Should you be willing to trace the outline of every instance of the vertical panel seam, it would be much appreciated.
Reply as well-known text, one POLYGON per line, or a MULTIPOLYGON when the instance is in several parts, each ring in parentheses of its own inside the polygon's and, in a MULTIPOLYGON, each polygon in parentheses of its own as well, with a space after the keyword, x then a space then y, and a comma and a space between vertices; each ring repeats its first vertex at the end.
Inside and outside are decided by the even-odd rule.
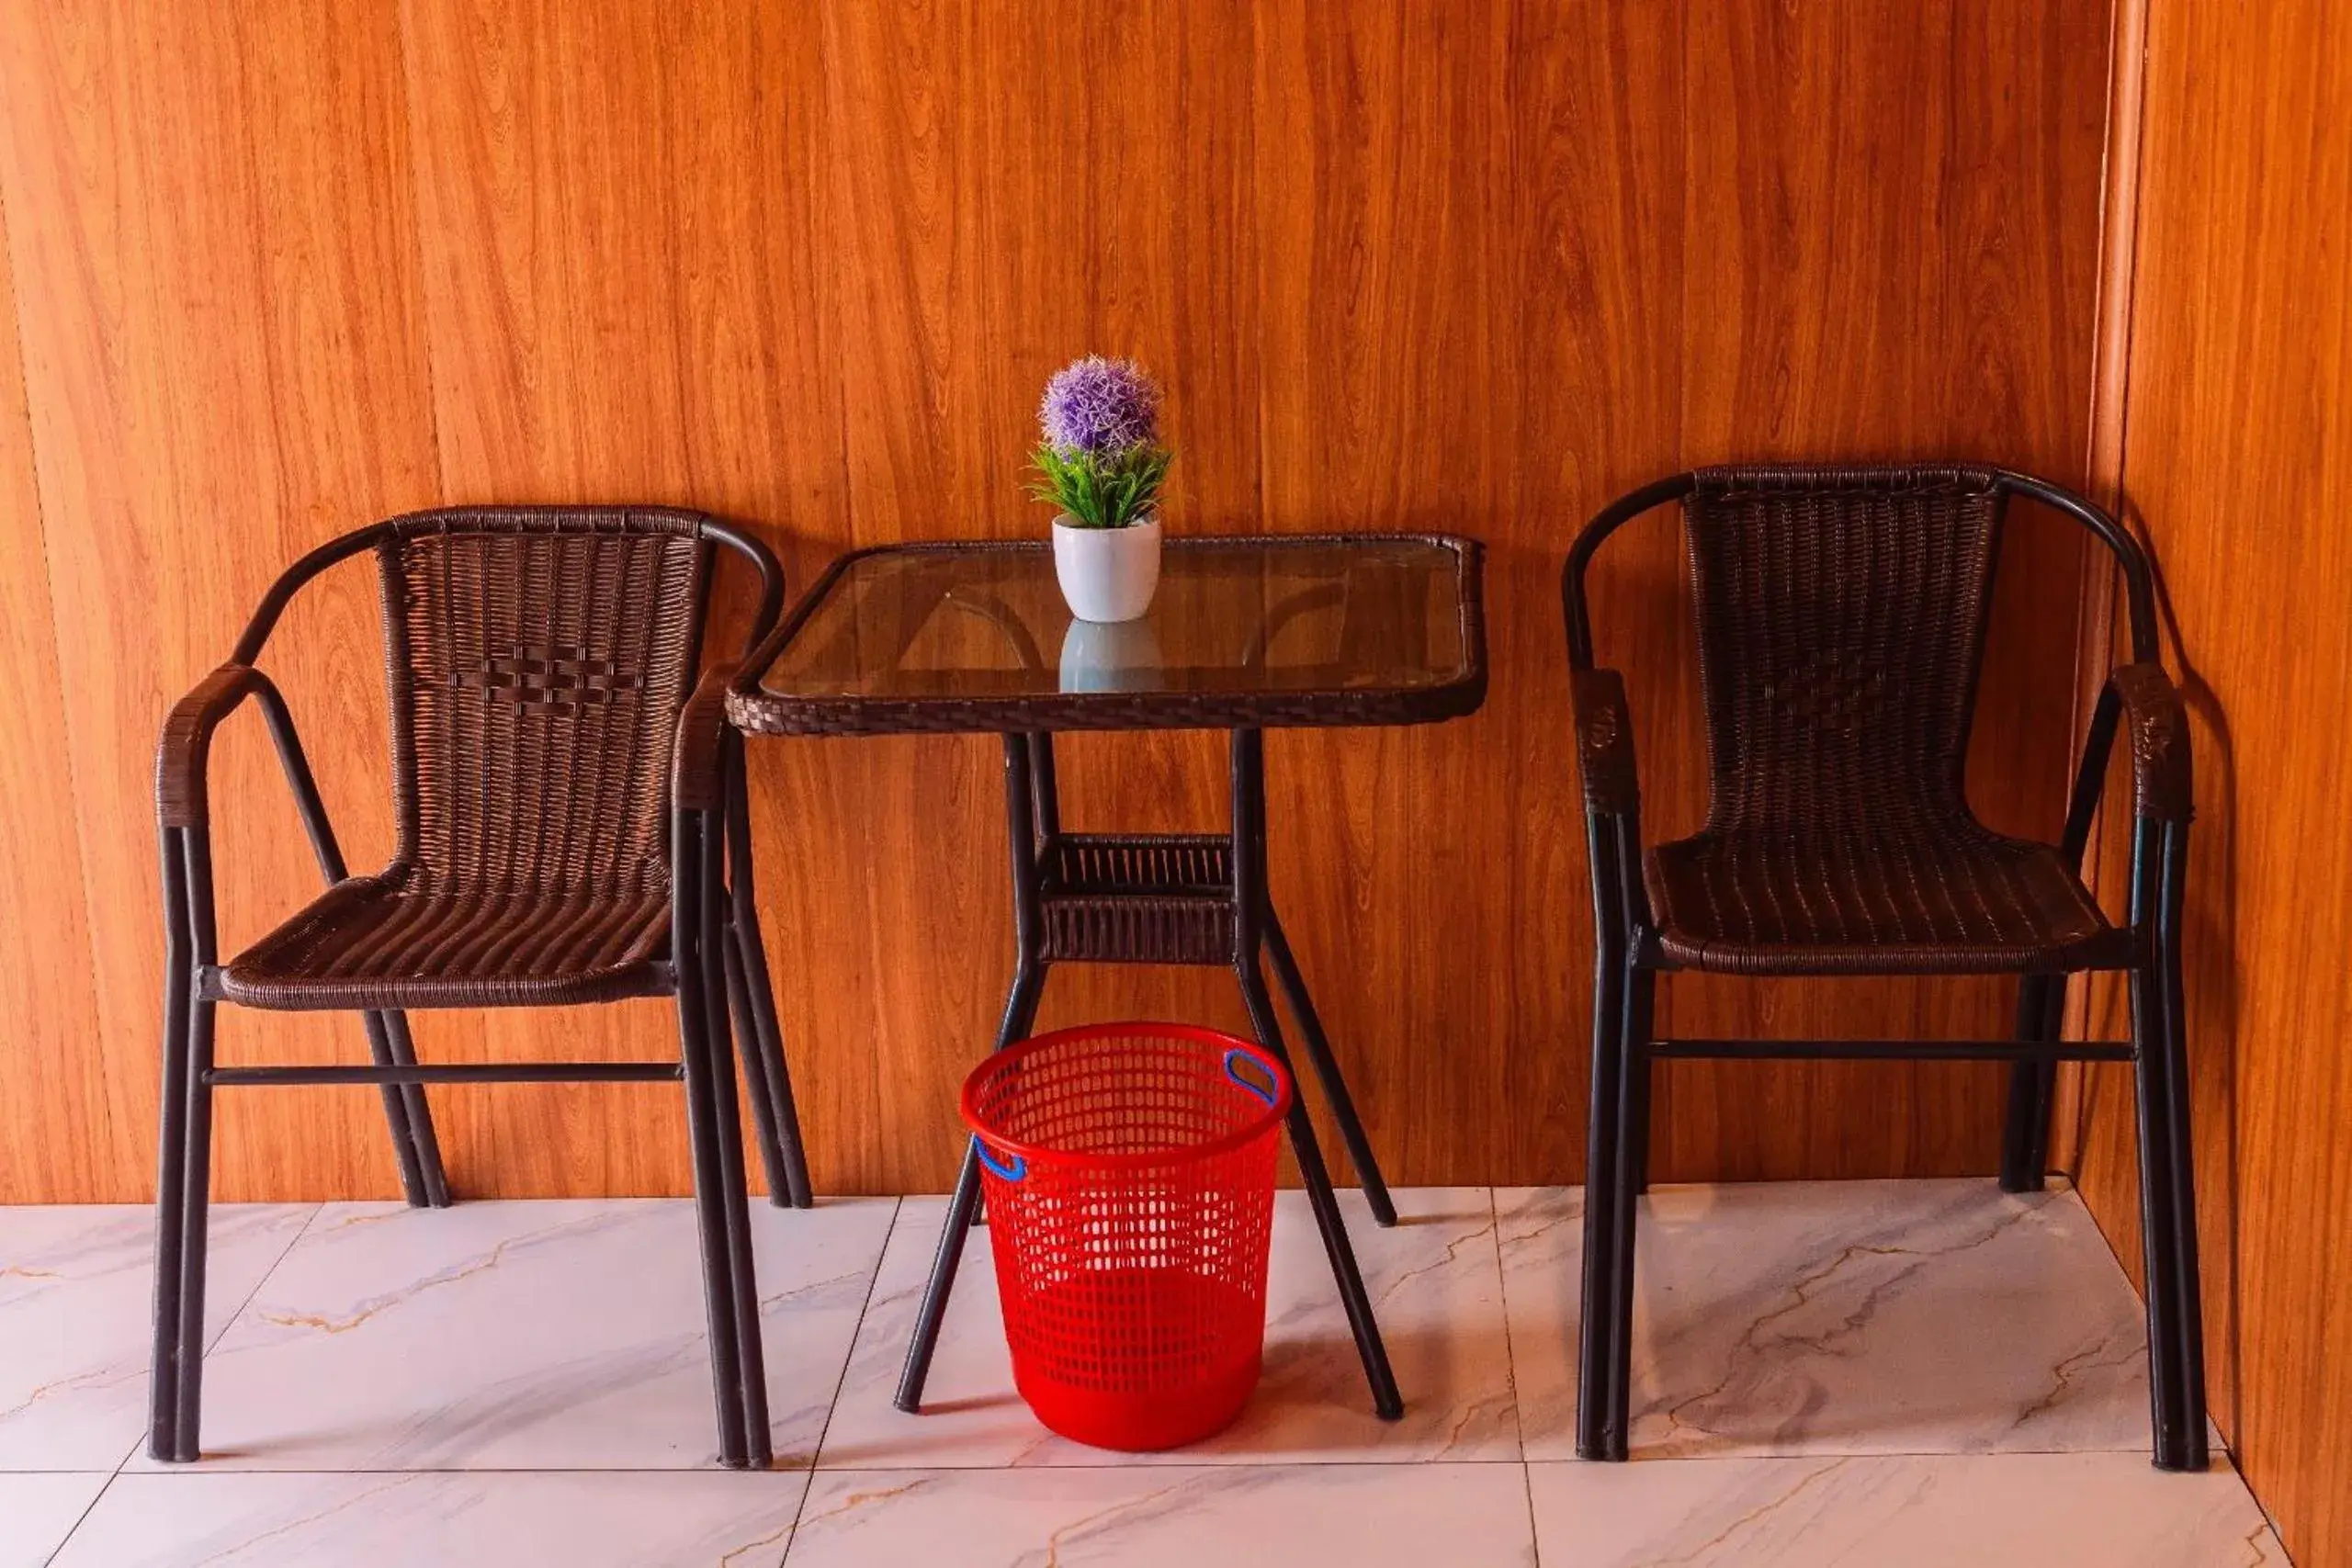
MULTIPOLYGON (((2113 0, 2109 35, 2109 86, 2101 185, 2098 296, 2094 308, 2093 360, 2085 457, 2085 479, 2090 496, 2122 519, 2130 368, 2138 256, 2141 152, 2144 141, 2148 0, 2113 0)), ((2109 561, 2083 572, 2077 601, 2075 693, 2070 732, 2078 750, 2087 728, 2091 702, 2113 660, 2114 563, 2109 561)), ((2052 1149, 2070 1181, 2078 1181, 2088 1135, 2091 1066, 2072 1062, 2061 1066, 2053 1100, 2071 1113, 2064 1145, 2052 1149)), ((2061 1032, 2070 1038, 2087 1039, 2092 1032, 2094 977, 2070 988, 2061 1032)), ((2081 875, 2097 897, 2107 872, 2105 810, 2086 845, 2081 875)), ((2086 563, 2096 558, 2086 541, 2082 551, 2086 563)))

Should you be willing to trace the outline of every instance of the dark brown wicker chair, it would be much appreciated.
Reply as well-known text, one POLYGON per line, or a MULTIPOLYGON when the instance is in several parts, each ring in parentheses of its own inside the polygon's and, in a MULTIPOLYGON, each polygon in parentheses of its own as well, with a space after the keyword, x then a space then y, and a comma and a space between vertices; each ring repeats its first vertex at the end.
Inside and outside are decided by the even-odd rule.
POLYGON ((2208 1457, 2178 929, 2191 796, 2188 740, 2178 695, 2160 667, 2150 570, 2136 544, 2099 508, 2054 486, 2002 469, 1947 467, 1880 468, 1726 468, 1680 475, 1632 492, 1599 513, 1573 545, 1562 580, 1577 744, 1588 821, 1597 947, 1577 1447, 1589 1460, 1627 1457, 1635 1196, 1646 1183, 1650 1065, 1657 1059, 1808 1057, 2010 1060, 2015 1065, 2000 1179, 2012 1191, 2041 1185, 2055 1061, 2129 1059, 2136 1064, 2155 1463, 2166 1469, 2203 1469, 2208 1457), (2024 496, 2085 525, 2116 556, 2126 585, 2133 662, 2113 671, 2093 714, 2061 843, 2049 846, 1996 835, 1972 815, 1962 789, 1964 760, 2003 515, 2009 497, 2024 496), (1708 734, 1710 810, 1695 836, 1644 851, 1630 717, 1620 675, 1595 668, 1582 580, 1600 543, 1635 515, 1675 500, 1684 507, 1708 734), (2017 1037, 2000 1041, 1773 1041, 1651 1039, 1656 976, 1682 969, 1756 976, 2017 974, 2021 983, 2017 1037), (2106 919, 2078 874, 2119 722, 2128 724, 2136 804, 2129 922, 2106 919), (2058 1039, 2067 975, 2095 969, 2130 973, 2132 1040, 2074 1043, 2058 1039))
POLYGON ((761 592, 751 643, 774 625, 783 588, 775 558, 757 542, 699 513, 654 508, 469 508, 414 513, 348 535, 311 552, 272 586, 227 661, 172 709, 161 742, 157 780, 167 942, 155 1337, 149 1451, 164 1461, 198 1458, 211 1090, 232 1085, 345 1083, 379 1085, 408 1201, 435 1207, 449 1201, 423 1086, 428 1083, 684 1081, 723 1463, 765 1465, 770 1445, 728 1013, 750 1041, 747 1079, 775 1201, 806 1206, 808 1184, 752 900, 740 739, 724 725, 722 697, 732 662, 695 684, 715 545, 729 548, 758 571, 761 592), (295 591, 332 564, 373 552, 381 581, 398 843, 390 863, 375 875, 349 876, 282 696, 255 660, 295 591), (249 696, 262 709, 328 888, 307 907, 225 964, 216 959, 206 760, 213 732, 249 696), (419 1066, 403 1010, 567 1005, 667 995, 677 998, 681 1051, 676 1061, 419 1066), (367 1023, 371 1066, 216 1066, 213 1012, 223 1000, 255 1009, 360 1010, 367 1023))

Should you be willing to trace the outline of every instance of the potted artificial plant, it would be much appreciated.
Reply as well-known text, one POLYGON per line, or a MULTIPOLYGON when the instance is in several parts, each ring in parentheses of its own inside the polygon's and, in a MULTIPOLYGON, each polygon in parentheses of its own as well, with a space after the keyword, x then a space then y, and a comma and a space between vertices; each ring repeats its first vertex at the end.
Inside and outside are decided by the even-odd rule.
POLYGON ((1148 612, 1159 577, 1161 535, 1156 503, 1173 456, 1159 440, 1159 390, 1132 360, 1091 355, 1074 362, 1050 378, 1040 409, 1041 440, 1035 455, 1035 496, 1061 509, 1052 527, 1057 583, 1073 615, 1083 622, 1112 623, 1136 620, 1148 612))

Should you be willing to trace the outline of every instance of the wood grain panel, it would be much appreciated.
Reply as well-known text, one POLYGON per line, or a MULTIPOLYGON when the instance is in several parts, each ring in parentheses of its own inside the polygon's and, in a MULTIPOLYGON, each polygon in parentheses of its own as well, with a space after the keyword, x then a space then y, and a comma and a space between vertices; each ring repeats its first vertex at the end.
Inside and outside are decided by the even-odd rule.
POLYGON ((0 1203, 62 1201, 109 1187, 113 1167, 134 1156, 133 1140, 111 1124, 101 1065, 89 1046, 98 1034, 88 953, 89 933, 47 567, 17 328, 17 302, 6 247, 0 243, 0 659, 13 674, 0 694, 0 886, 6 894, 0 918, 0 973, 7 981, 12 1026, 0 1038, 0 1084, 42 1084, 50 1092, 37 1107, 12 1094, 0 1117, 0 1203))
MULTIPOLYGON (((160 961, 152 798, 153 739, 165 705, 223 657, 246 613, 278 568, 314 542, 431 493, 424 365, 407 294, 411 234, 402 180, 396 42, 387 19, 368 13, 239 6, 120 9, 92 4, 29 8, 2 28, 0 155, 58 638, 57 659, 86 886, 96 1018, 78 1077, 97 1076, 105 1127, 102 1172, 79 1197, 138 1198, 151 1179, 160 961)), ((371 590, 346 573, 291 616, 270 650, 356 860, 386 841, 371 590)), ((357 1096, 289 1092, 273 1101, 229 1097, 217 1134, 222 1197, 314 1195, 378 1189, 392 1171, 379 1125, 357 1096)), ((317 885, 256 722, 240 718, 216 754, 220 881, 223 943, 248 940, 317 885)), ((359 1031, 348 1021, 237 1018, 222 1027, 224 1058, 355 1051, 359 1031)), ((28 1160, 74 1169, 68 1121, 31 1119, 28 1160)), ((47 1086, 11 1105, 51 1105, 47 1086)))
MULTIPOLYGON (((1884 459, 1930 452, 2025 468, 2065 482, 2080 481, 2094 300, 2106 16, 2091 7, 1939 4, 1812 7, 1703 5, 1688 17, 1682 436, 1689 463, 1821 457, 1884 459)), ((2003 1069, 1980 1066, 1683 1063, 1660 1075, 1662 1173, 1760 1179, 1982 1171, 1994 1160, 2006 1083, 2003 1069)), ((2052 839, 2063 818, 2082 540, 2071 528, 2019 513, 2007 537, 1969 770, 1971 803, 1995 828, 2052 839)), ((1661 1027, 1687 1034, 1994 1037, 2008 1032, 2013 982, 1751 983, 1690 976, 1662 987, 1661 1027)), ((1686 832, 1703 818, 1703 774, 1695 765, 1647 799, 1654 835, 1686 832)), ((1695 762, 1695 724, 1658 733, 1644 731, 1647 757, 1670 745, 1695 762)))
MULTIPOLYGON (((143 1191, 153 1096, 154 941, 144 772, 163 704, 222 650, 269 571, 327 532, 435 501, 639 499, 701 505, 749 523, 778 546, 797 583, 849 544, 1042 528, 1021 476, 1046 373, 1086 349, 1138 355, 1170 388, 1177 528, 1447 527, 1487 539, 1494 696, 1475 720, 1411 734, 1278 737, 1270 747, 1277 896, 1393 1176, 1403 1180, 1559 1180, 1580 1162, 1590 936, 1555 587, 1566 540, 1614 492, 1688 462, 1763 455, 1963 451, 2067 473, 2081 453, 2096 237, 2102 7, 2089 0, 1797 7, 1201 2, 643 6, 532 0, 406 0, 394 11, 108 8, 77 0, 0 38, 0 157, 74 790, 97 1061, 81 1064, 84 1109, 22 1111, 45 1162, 90 1197, 143 1191), (74 1166, 73 1117, 112 1130, 74 1166)), ((956 1154, 951 1089, 992 1030, 1011 958, 997 746, 989 741, 761 743, 753 763, 768 935, 820 1188, 936 1189, 956 1154)), ((1996 1074, 1687 1069, 1663 1097, 1665 1176, 1920 1173, 1991 1166, 1996 1074)), ((521 1088, 435 1098, 457 1184, 469 1193, 678 1190, 685 1175, 673 1094, 521 1088)), ((2077 561, 2023 528, 2006 571, 1974 782, 1996 821, 2045 828, 2056 813, 2066 697, 2026 675, 2070 638, 2077 561)), ((1606 656, 1632 670, 1657 827, 1687 824, 1702 781, 1677 540, 1664 519, 1613 549, 1594 586, 1606 656)), ((373 619, 356 571, 281 633, 296 698, 358 862, 385 848, 373 619)), ((223 1190, 288 1197, 392 1190, 369 1097, 232 1097, 223 1190)), ((1222 827, 1225 760, 1215 738, 1079 738, 1065 743, 1066 813, 1074 826, 1222 827)), ((1781 1029, 1998 1021, 1996 994, 1942 986, 1746 996, 1676 987, 1684 1015, 1781 1029)), ((260 749, 242 725, 221 758, 239 820, 230 935, 248 934, 309 878, 260 749)), ((664 1008, 423 1022, 431 1057, 664 1049, 664 1008)), ((1045 1019, 1168 1012, 1239 1021, 1220 976, 1106 971, 1057 977, 1045 1019)), ((232 1021, 227 1048, 251 1056, 354 1050, 349 1026, 232 1021)))
MULTIPOLYGON (((1519 387, 1516 348, 1486 302, 1515 294, 1510 200, 1509 6, 1395 7, 1289 4, 1258 7, 1256 216, 1261 263, 1263 477, 1267 521, 1277 529, 1409 528, 1496 536, 1511 484, 1519 387)), ((1452 891, 1509 863, 1513 818, 1457 808, 1479 792, 1477 767, 1505 721, 1499 705, 1464 722, 1431 728, 1279 735, 1268 744, 1271 886, 1378 1149, 1405 1170, 1442 1163, 1458 1128, 1489 1120, 1500 1084, 1504 984, 1479 982, 1507 941, 1511 908, 1501 897, 1458 903, 1452 891)), ((1498 622, 1513 595, 1497 571, 1498 622)))
MULTIPOLYGON (((1002 536, 1040 531, 1047 515, 1023 493, 1038 392, 1052 369, 1089 350, 1137 355, 1164 378, 1180 455, 1167 512, 1175 527, 1235 532, 1256 517, 1259 469, 1252 243, 1246 209, 1251 124, 1248 6, 1167 2, 1110 11, 1082 4, 829 8, 827 38, 834 201, 858 220, 836 230, 852 535, 861 543, 953 534, 1002 536)), ((944 1186, 958 1150, 954 1089, 992 1036, 1012 963, 999 744, 972 739, 823 743, 828 763, 857 779, 854 824, 795 823, 815 874, 789 919, 863 928, 858 989, 816 970, 781 979, 815 1055, 876 1113, 817 1135, 816 1165, 917 1189, 944 1186)), ((1225 819, 1222 751, 1206 738, 1076 737, 1060 745, 1065 819, 1072 827, 1219 828, 1225 819)), ((1238 1022, 1230 983, 1198 973, 1064 970, 1054 976, 1039 1016, 1046 1027, 1102 1016, 1169 1015, 1238 1022)))
MULTIPOLYGON (((1566 540, 1608 500, 1680 466, 1685 231, 1684 23, 1679 6, 1521 5, 1510 42, 1512 283, 1522 302, 1506 372, 1520 387, 1513 502, 1500 509, 1488 566, 1495 682, 1487 714, 1509 739, 1484 789, 1500 792, 1473 872, 1506 888, 1505 928, 1486 930, 1467 973, 1506 988, 1488 1032, 1496 1105, 1527 1109, 1501 1115, 1504 1168, 1581 1172, 1590 1038, 1591 908, 1566 700, 1566 664, 1557 589, 1566 540)), ((1588 583, 1605 661, 1626 671, 1639 725, 1644 785, 1656 797, 1688 790, 1697 778, 1696 671, 1682 635, 1680 534, 1668 520, 1651 520, 1619 536, 1588 583)))
MULTIPOLYGON (((2352 542, 2342 525, 2352 490, 2352 271, 2339 217, 2352 200, 2352 149, 2340 132, 2341 106, 2352 90, 2352 17, 2315 0, 2231 12, 2159 6, 2150 10, 2122 474, 2128 503, 2153 543, 2197 748, 2198 796, 2185 929, 2211 1390, 2218 1420, 2297 1563, 2352 1564, 2352 1062, 2341 1046, 2352 1003, 2343 954, 2352 939, 2352 856, 2342 824, 2352 764, 2336 716, 2352 698, 2352 542)), ((2103 1068, 2090 1081, 2080 1189, 2135 1277, 2140 1263, 2130 1079, 2103 1068)))
MULTIPOLYGON (((832 314, 821 306, 814 163, 821 118, 815 15, 798 9, 482 5, 419 0, 404 8, 424 275, 443 483, 451 499, 650 501, 690 504, 749 523, 776 546, 791 579, 805 583, 842 542, 844 513, 832 314)), ((675 1091, 582 1086, 442 1096, 436 1104, 455 1181, 467 1191, 683 1190, 688 1176, 675 1091)), ((545 1055, 560 1030, 561 1052, 642 1058, 674 1051, 674 1017, 667 1002, 544 1018, 519 1013, 429 1021, 424 1049, 455 1057, 545 1055)), ((776 890, 801 885, 789 872, 768 878, 776 962, 788 972, 836 972, 842 958, 797 921, 774 919, 776 890)), ((808 758, 761 750, 754 788, 763 821, 786 783, 811 775, 808 758)), ((804 1073, 816 1124, 870 1124, 837 1113, 825 1076, 804 1073)), ((741 615, 723 615, 711 634, 714 650, 736 648, 741 615)), ((786 832, 780 860, 791 867, 799 835, 786 832)), ((831 796, 837 815, 857 803, 854 790, 831 796)))

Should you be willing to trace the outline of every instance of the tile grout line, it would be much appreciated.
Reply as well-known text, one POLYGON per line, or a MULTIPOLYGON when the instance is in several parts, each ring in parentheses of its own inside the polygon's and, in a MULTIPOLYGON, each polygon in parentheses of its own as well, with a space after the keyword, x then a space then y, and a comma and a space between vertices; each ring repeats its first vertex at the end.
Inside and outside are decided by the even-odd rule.
POLYGON ((809 1457, 807 1479, 790 1528, 786 1533, 785 1551, 778 1561, 778 1568, 788 1561, 806 1506, 820 1467, 825 1443, 845 1384, 878 1283, 889 1245, 903 1212, 905 1198, 903 1194, 894 1198, 889 1222, 884 1228, 857 1319, 846 1345, 834 1394, 829 1403, 817 1443, 809 1457))
POLYGON ((46 1568, 56 1561, 96 1508, 99 1501, 119 1476, 121 1467, 118 1466, 92 1496, 73 1525, 41 1561, 41 1568, 46 1568))
POLYGON ((1541 1553, 1532 1499, 1532 1478, 1526 1437, 1524 1410, 1520 1398, 1511 1312, 1509 1303, 1508 1270, 1504 1264, 1504 1242, 1497 1188, 1489 1186, 1487 1190, 1498 1269, 1498 1298, 1502 1315, 1506 1358, 1506 1372, 1511 1394, 1513 1417, 1520 1448, 1519 1464, 1521 1471, 1529 1529, 1530 1561, 1534 1568, 1541 1568, 1541 1553))
MULTIPOLYGON (((300 1240, 306 1235, 325 1205, 313 1202, 308 1213, 232 1313, 227 1315, 219 1333, 207 1338, 203 1357, 208 1360, 213 1349, 240 1318, 300 1240)), ((107 1477, 62 1539, 42 1562, 45 1568, 61 1555, 139 1451, 146 1435, 142 1431, 108 1473, 107 1477)))

